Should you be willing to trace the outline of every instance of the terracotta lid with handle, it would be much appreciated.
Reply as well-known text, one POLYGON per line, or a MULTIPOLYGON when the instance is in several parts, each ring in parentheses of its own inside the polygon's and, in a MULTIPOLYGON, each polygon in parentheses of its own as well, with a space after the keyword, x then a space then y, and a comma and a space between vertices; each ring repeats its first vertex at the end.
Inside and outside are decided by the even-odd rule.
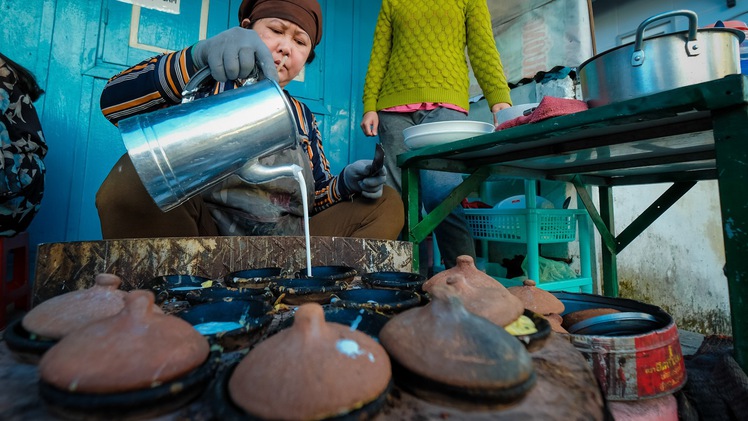
POLYGON ((506 288, 484 287, 475 287, 468 282, 462 274, 456 274, 447 278, 444 287, 448 288, 456 295, 460 298, 465 308, 470 312, 485 318, 502 327, 510 324, 523 314, 524 310, 522 303, 506 290, 506 288))
POLYGON ((300 306, 295 315, 293 325, 260 343, 237 365, 229 380, 228 387, 232 401, 251 415, 264 419, 322 419, 347 413, 375 400, 387 391, 391 378, 390 360, 384 348, 368 335, 341 324, 326 322, 322 307, 316 303, 307 303, 300 306))
POLYGON ((442 285, 446 283, 446 279, 457 274, 461 274, 471 285, 476 286, 501 288, 506 289, 500 283, 490 276, 475 267, 474 259, 467 255, 462 255, 457 257, 455 266, 451 268, 438 273, 423 284, 423 289, 428 292, 436 285, 442 285))
POLYGON ((94 285, 90 288, 70 292, 54 297, 39 304, 23 317, 22 322, 23 328, 32 333, 51 339, 59 339, 73 331, 94 321, 117 314, 123 309, 127 292, 118 289, 123 281, 118 276, 106 273, 102 273, 96 276, 94 285))
POLYGON ((62 390, 71 392, 107 394, 145 389, 180 378, 207 361, 210 347, 208 341, 187 322, 175 316, 162 314, 154 304, 154 294, 145 290, 136 290, 127 294, 124 308, 118 314, 92 323, 65 336, 44 355, 39 364, 39 370, 42 380, 62 390))
POLYGON ((508 287, 509 292, 520 299, 526 309, 542 315, 555 314, 559 314, 563 313, 565 306, 559 299, 549 292, 537 287, 534 280, 528 279, 524 281, 522 286, 508 287))
POLYGON ((380 341, 392 358, 407 369, 418 375, 443 384, 467 388, 492 389, 510 389, 534 381, 534 370, 531 356, 522 343, 501 327, 466 310, 459 297, 448 287, 438 286, 432 289, 432 301, 425 306, 408 310, 392 318, 380 331, 380 341))
POLYGON ((438 286, 444 286, 451 287, 460 298, 462 303, 467 310, 486 318, 501 326, 505 326, 513 322, 523 314, 524 306, 520 299, 511 294, 502 284, 490 276, 476 268, 472 257, 464 255, 458 257, 454 267, 439 273, 428 280, 423 286, 424 291, 431 293, 438 286))

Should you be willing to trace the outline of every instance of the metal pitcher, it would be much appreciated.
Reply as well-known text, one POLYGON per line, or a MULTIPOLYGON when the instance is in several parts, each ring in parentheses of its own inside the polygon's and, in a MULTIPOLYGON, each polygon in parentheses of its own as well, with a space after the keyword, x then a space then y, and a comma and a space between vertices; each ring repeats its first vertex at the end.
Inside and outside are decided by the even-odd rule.
POLYGON ((280 86, 273 80, 251 78, 240 87, 200 99, 194 98, 204 80, 212 80, 207 66, 194 75, 185 88, 182 104, 121 120, 118 125, 122 138, 136 170, 147 191, 161 210, 168 211, 202 191, 216 184, 236 171, 241 177, 252 183, 260 183, 281 177, 293 177, 297 169, 290 166, 281 168, 268 168, 258 164, 256 158, 262 158, 284 149, 296 147, 298 132, 290 103, 280 86))

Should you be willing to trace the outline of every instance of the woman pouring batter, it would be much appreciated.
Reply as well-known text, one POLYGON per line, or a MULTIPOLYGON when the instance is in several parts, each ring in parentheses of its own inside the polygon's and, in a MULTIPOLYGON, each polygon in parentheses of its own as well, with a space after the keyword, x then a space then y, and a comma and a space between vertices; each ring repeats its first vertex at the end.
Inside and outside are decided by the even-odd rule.
MULTIPOLYGON (((313 60, 322 35, 322 14, 317 0, 243 0, 239 9, 239 25, 185 49, 146 60, 110 79, 101 96, 102 113, 114 124, 124 118, 179 104, 186 84, 199 69, 208 66, 215 83, 207 96, 236 88, 258 67, 266 77, 276 80, 282 88, 298 75, 306 64, 313 60)), ((234 176, 168 212, 162 212, 150 197, 138 176, 129 157, 126 153, 117 162, 97 193, 96 201, 104 239, 120 238, 231 235, 298 235, 302 229, 303 214, 297 190, 282 183, 253 185, 234 176)), ((370 175, 371 160, 360 160, 347 165, 339 175, 331 175, 315 117, 308 107, 284 91, 289 99, 298 130, 301 147, 293 151, 283 151, 274 156, 272 164, 297 163, 309 173, 307 180, 313 180, 313 204, 310 208, 310 234, 320 236, 340 236, 395 240, 403 227, 404 213, 402 201, 395 190, 385 186, 386 169, 370 175)))

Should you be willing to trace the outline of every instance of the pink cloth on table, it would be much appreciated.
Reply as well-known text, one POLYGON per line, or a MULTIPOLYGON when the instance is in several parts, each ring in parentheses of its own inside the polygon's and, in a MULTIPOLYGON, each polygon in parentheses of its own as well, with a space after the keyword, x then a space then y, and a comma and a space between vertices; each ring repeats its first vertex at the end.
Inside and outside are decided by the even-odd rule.
POLYGON ((584 101, 573 99, 545 96, 541 101, 534 111, 528 115, 520 116, 502 123, 496 128, 497 131, 525 124, 535 123, 546 119, 558 116, 576 113, 588 109, 587 105, 584 101))

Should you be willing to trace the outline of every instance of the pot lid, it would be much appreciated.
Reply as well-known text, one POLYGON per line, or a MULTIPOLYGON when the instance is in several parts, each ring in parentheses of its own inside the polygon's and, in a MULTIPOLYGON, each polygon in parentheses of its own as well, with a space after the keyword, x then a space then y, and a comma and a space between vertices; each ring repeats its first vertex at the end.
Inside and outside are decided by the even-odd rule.
POLYGON ((179 378, 204 363, 209 353, 209 342, 187 322, 177 317, 161 313, 154 304, 154 295, 151 291, 137 290, 126 295, 124 309, 115 315, 92 323, 67 335, 43 355, 39 365, 40 375, 45 382, 65 391, 85 393, 116 393, 147 388, 179 378))
POLYGON ((414 308, 393 317, 380 332, 380 341, 392 358, 405 368, 417 375, 442 384, 467 388, 492 389, 511 389, 530 382, 534 377, 532 358, 521 342, 497 325, 466 310, 459 296, 455 294, 453 289, 439 285, 432 290, 433 299, 427 306, 414 308))
POLYGON ((506 326, 515 321, 524 311, 521 301, 508 292, 505 288, 483 287, 476 287, 467 282, 464 276, 457 272, 455 275, 447 278, 443 286, 449 289, 451 293, 459 297, 465 308, 470 312, 485 318, 494 323, 500 326, 506 326))
POLYGON ((126 292, 118 289, 123 281, 118 276, 106 273, 96 275, 94 286, 89 288, 70 292, 52 298, 39 304, 23 317, 22 326, 28 331, 47 338, 58 339, 77 329, 90 323, 119 313, 124 308, 126 292))
POLYGON ((323 307, 315 303, 307 303, 300 306, 295 315, 293 325, 258 344, 237 366, 229 380, 228 389, 233 402, 251 415, 264 419, 321 419, 346 413, 375 400, 387 390, 391 379, 390 360, 384 348, 368 335, 341 324, 326 322, 323 307))
POLYGON ((446 283, 447 278, 456 274, 462 274, 469 283, 474 286, 505 288, 500 283, 490 276, 475 267, 474 259, 470 256, 466 255, 462 255, 457 257, 455 266, 451 268, 438 273, 432 277, 423 285, 423 289, 427 291, 435 285, 446 283))
POLYGON ((563 303, 551 293, 537 287, 534 280, 527 279, 523 281, 523 286, 508 287, 508 291, 521 300, 525 308, 541 315, 554 314, 562 314, 565 308, 563 303))
POLYGON ((490 276, 476 268, 472 257, 465 255, 458 257, 454 267, 439 273, 428 280, 423 286, 423 290, 430 293, 438 286, 447 286, 454 290, 454 294, 460 297, 461 302, 467 310, 487 318, 497 324, 504 326, 516 320, 524 312, 524 306, 521 300, 513 295, 499 282, 490 276))

